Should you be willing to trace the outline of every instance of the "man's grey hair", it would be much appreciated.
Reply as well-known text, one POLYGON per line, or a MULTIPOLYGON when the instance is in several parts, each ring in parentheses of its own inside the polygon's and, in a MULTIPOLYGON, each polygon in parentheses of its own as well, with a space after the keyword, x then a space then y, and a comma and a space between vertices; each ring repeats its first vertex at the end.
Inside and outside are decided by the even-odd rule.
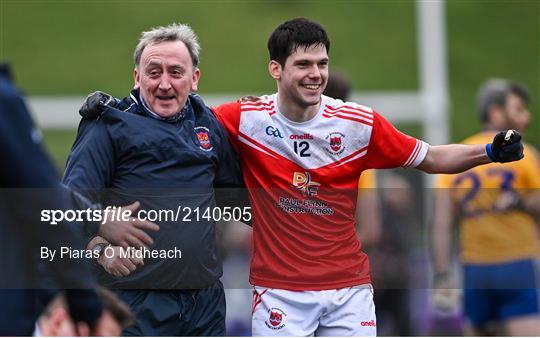
POLYGON ((134 52, 134 59, 135 65, 138 69, 143 51, 147 46, 168 41, 180 41, 184 43, 188 50, 191 57, 194 68, 197 68, 199 63, 199 58, 200 46, 197 35, 194 32, 191 27, 185 24, 181 24, 173 23, 173 24, 166 26, 155 27, 148 31, 142 33, 134 52))
POLYGON ((509 94, 514 94, 522 98, 525 103, 528 103, 529 99, 528 93, 525 87, 520 84, 497 78, 486 80, 480 88, 477 95, 477 110, 482 122, 489 122, 489 112, 492 107, 503 107, 506 105, 506 101, 509 94))

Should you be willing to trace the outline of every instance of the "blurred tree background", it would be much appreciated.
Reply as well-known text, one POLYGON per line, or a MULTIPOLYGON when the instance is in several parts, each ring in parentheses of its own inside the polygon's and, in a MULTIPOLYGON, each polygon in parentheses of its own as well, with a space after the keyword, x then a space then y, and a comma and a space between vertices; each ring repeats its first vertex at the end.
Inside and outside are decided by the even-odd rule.
MULTIPOLYGON (((176 22, 189 23, 198 34, 202 45, 201 60, 202 79, 199 88, 201 93, 232 93, 257 94, 275 91, 275 82, 268 76, 266 67, 268 60, 266 42, 273 29, 284 20, 300 16, 320 21, 327 29, 331 38, 331 65, 349 74, 355 90, 364 91, 393 90, 415 90, 418 86, 416 43, 415 2, 410 0, 360 1, 265 1, 261 0, 211 1, 77 1, 0 0, 0 60, 9 62, 13 65, 18 85, 30 95, 82 95, 100 89, 121 97, 126 95, 132 86, 132 53, 141 32, 152 27, 176 22)), ((475 97, 478 86, 486 79, 492 77, 510 78, 525 84, 531 92, 533 120, 525 139, 536 146, 540 145, 539 101, 540 77, 540 2, 536 0, 492 1, 468 0, 446 2, 452 141, 457 142, 480 129, 475 109, 475 97)), ((74 137, 75 130, 45 130, 46 142, 57 162, 62 167, 74 137)), ((406 130, 421 138, 420 129, 406 126, 406 130)))

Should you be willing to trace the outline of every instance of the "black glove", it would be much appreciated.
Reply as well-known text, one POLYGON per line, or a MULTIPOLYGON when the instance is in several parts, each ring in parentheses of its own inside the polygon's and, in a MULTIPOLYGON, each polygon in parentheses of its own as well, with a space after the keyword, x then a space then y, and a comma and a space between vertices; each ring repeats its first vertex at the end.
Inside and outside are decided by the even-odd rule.
POLYGON ((93 119, 101 115, 102 112, 108 107, 116 107, 118 102, 116 98, 106 93, 100 91, 96 91, 88 95, 83 104, 79 110, 79 114, 84 118, 93 119))
POLYGON ((524 157, 523 150, 523 143, 521 142, 522 136, 515 130, 506 130, 498 133, 494 138, 492 143, 486 145, 486 151, 489 158, 494 162, 500 162, 500 163, 516 161, 521 159, 524 157))

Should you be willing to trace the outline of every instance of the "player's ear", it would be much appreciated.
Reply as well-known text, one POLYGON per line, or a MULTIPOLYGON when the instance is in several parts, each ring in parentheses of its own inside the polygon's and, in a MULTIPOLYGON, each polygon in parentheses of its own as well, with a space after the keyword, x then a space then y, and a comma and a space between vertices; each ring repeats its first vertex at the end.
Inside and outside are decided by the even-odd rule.
POLYGON ((280 63, 275 60, 272 60, 269 62, 268 69, 270 76, 276 80, 280 80, 281 79, 282 67, 280 63))
POLYGON ((136 66, 134 69, 134 89, 136 89, 140 88, 140 75, 136 66))
POLYGON ((201 73, 199 68, 196 68, 193 73, 192 79, 191 90, 192 92, 196 92, 198 89, 198 82, 200 78, 201 73))

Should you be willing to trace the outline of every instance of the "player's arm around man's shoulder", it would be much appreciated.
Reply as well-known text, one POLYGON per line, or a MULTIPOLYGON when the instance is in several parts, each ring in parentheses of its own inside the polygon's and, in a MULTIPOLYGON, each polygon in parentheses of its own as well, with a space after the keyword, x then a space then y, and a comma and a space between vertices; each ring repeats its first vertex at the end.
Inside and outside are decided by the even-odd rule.
POLYGON ((430 146, 427 154, 423 161, 417 168, 428 173, 457 173, 465 171, 476 166, 496 162, 502 163, 516 161, 524 157, 523 150, 523 145, 521 136, 516 130, 506 130, 498 133, 491 144, 481 145, 468 145, 454 144, 448 145, 430 146))

